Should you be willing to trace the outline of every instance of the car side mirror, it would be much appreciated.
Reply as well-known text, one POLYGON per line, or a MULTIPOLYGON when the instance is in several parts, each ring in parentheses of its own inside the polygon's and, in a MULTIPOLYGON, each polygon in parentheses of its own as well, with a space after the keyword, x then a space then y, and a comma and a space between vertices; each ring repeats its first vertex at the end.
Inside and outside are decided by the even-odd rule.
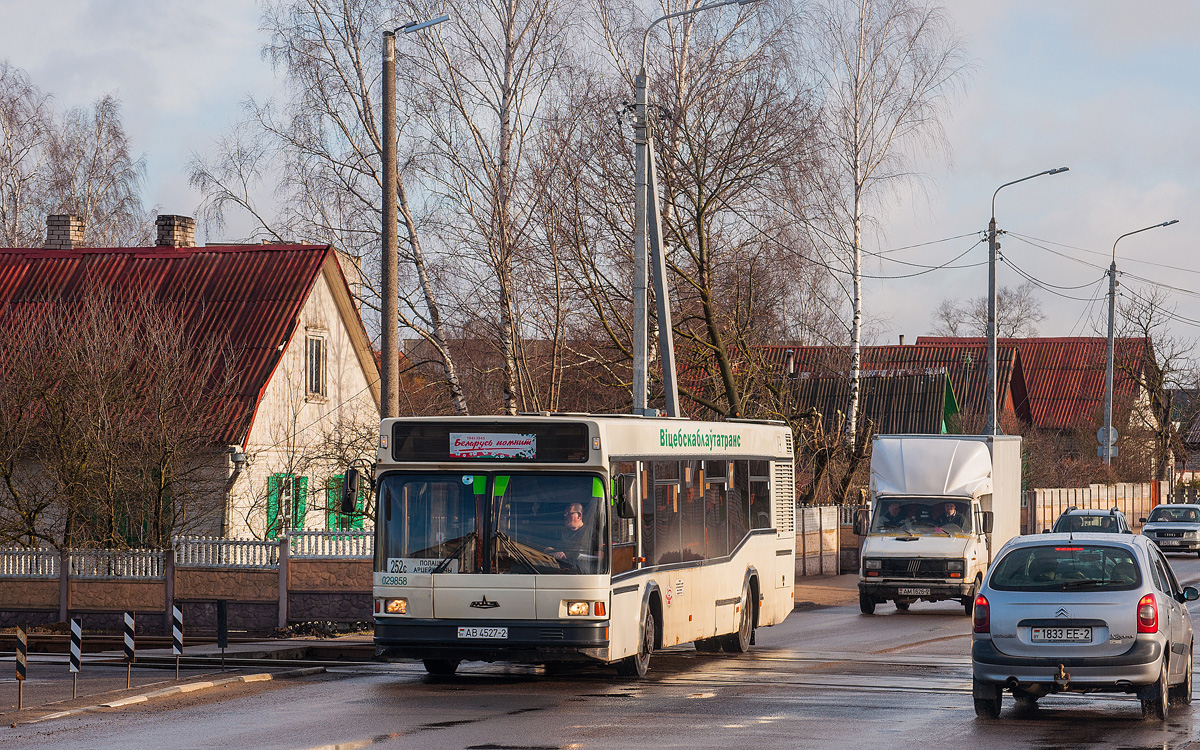
POLYGON ((1147 518, 1143 517, 1139 519, 1141 523, 1145 523, 1147 522, 1147 518))
POLYGON ((1182 592, 1182 601, 1195 601, 1200 599, 1200 590, 1191 586, 1185 586, 1182 592))
POLYGON ((340 511, 342 515, 352 515, 356 510, 357 499, 359 494, 360 478, 360 472, 354 468, 348 468, 343 475, 343 482, 342 495, 340 501, 340 511))
POLYGON ((993 512, 989 511, 983 512, 982 525, 984 533, 989 534, 993 532, 994 518, 993 512))
POLYGON ((867 515, 861 512, 855 512, 853 528, 855 534, 859 536, 867 535, 868 531, 868 519, 867 515))
POLYGON ((616 477, 613 487, 615 511, 618 518, 631 519, 636 518, 636 512, 632 499, 632 492, 634 477, 628 474, 621 474, 616 477))
POLYGON ((1051 529, 1044 529, 1042 533, 1044 534, 1048 534, 1051 533, 1051 529))

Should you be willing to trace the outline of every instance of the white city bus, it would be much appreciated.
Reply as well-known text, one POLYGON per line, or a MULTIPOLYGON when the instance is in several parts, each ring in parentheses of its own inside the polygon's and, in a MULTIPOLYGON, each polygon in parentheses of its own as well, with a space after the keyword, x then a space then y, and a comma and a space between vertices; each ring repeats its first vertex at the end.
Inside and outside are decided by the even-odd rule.
POLYGON ((613 663, 625 675, 644 676, 653 649, 692 641, 701 651, 745 652, 753 641, 754 628, 780 623, 793 608, 794 542, 793 446, 790 431, 780 424, 748 421, 708 422, 628 416, 538 415, 534 416, 387 419, 382 422, 377 467, 376 551, 373 584, 376 651, 385 658, 421 658, 430 674, 451 675, 463 660, 526 662, 558 667, 565 662, 613 663))

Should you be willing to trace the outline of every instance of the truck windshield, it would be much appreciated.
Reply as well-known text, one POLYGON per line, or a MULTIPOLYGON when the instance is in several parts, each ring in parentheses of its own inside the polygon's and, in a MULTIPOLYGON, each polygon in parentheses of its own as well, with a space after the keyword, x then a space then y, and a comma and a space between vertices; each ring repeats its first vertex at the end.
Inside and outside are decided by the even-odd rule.
POLYGON ((951 500, 943 498, 897 497, 891 498, 881 498, 877 506, 871 528, 871 533, 919 535, 968 535, 972 533, 972 520, 969 501, 963 500, 951 500))
POLYGON ((608 521, 603 480, 598 475, 580 474, 448 472, 386 475, 381 482, 376 569, 381 572, 408 573, 587 574, 607 572, 608 521))

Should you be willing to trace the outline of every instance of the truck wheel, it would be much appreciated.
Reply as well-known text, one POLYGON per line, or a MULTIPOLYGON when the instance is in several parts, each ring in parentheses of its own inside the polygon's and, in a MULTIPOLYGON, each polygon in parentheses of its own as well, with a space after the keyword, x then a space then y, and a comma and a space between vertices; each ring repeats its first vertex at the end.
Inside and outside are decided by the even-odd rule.
POLYGON ((875 610, 876 604, 873 598, 864 592, 860 592, 859 600, 860 612, 865 615, 873 615, 875 610))
POLYGON ((910 607, 911 602, 901 600, 897 600, 895 603, 896 609, 900 611, 908 611, 910 607))
POLYGON ((970 618, 973 614, 974 603, 979 591, 980 586, 980 582, 977 577, 974 582, 969 596, 962 599, 965 615, 970 618))
POLYGON ((974 707, 977 718, 988 720, 997 719, 1001 713, 1003 692, 998 685, 986 685, 973 680, 974 707), (978 697, 980 693, 990 693, 991 697, 978 697))

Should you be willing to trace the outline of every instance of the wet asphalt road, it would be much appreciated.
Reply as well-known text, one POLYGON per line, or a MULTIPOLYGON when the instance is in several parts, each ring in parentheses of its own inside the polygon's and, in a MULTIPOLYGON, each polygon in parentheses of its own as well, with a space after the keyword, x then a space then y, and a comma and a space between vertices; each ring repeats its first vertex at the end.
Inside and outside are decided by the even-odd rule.
MULTIPOLYGON (((873 618, 860 616, 855 604, 797 610, 782 626, 760 630, 756 646, 748 656, 706 655, 682 646, 656 653, 647 681, 621 681, 609 670, 594 669, 571 675, 547 676, 541 669, 467 663, 453 679, 433 680, 415 663, 337 668, 314 678, 214 690, 121 709, 109 709, 36 724, 0 729, 0 747, 145 748, 487 748, 695 748, 886 747, 1081 748, 1183 747, 1200 738, 1200 706, 1176 708, 1167 724, 1143 720, 1136 699, 1122 696, 1044 698, 1034 712, 1020 715, 1009 700, 999 721, 976 721, 970 695, 969 626, 960 606, 918 603, 907 614, 882 605, 873 618)), ((1170 558, 1181 580, 1200 581, 1200 560, 1180 556, 1170 558)), ((1200 607, 1192 606, 1200 627, 1200 607)))

